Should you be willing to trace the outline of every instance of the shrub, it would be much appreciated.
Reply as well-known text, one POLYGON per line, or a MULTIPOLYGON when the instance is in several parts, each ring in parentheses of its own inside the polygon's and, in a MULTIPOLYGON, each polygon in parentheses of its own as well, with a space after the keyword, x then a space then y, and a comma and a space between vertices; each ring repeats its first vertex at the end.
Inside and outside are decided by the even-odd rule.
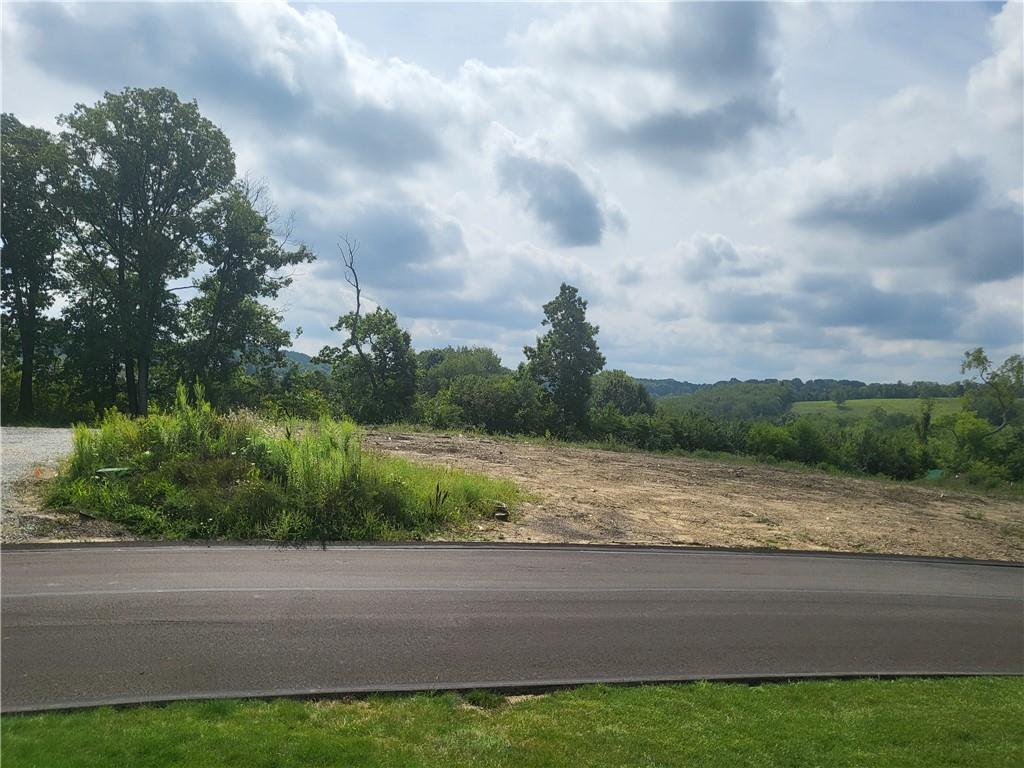
POLYGON ((433 396, 418 395, 414 409, 416 421, 436 429, 445 429, 460 428, 467 425, 466 419, 461 407, 452 401, 451 391, 446 389, 433 396))
POLYGON ((554 410, 542 387, 526 377, 514 373, 490 376, 466 375, 454 380, 432 397, 421 397, 416 404, 420 420, 435 428, 475 428, 501 434, 543 434, 554 422, 554 410))
POLYGON ((922 474, 922 469, 919 449, 909 437, 886 432, 870 424, 859 425, 851 436, 850 445, 852 456, 848 458, 854 469, 869 474, 882 474, 897 479, 912 479, 922 474))
POLYGON ((750 429, 747 435, 746 446, 748 453, 761 457, 783 460, 792 460, 796 458, 798 449, 797 442, 786 428, 765 422, 757 422, 750 429))
POLYGON ((793 439, 793 458, 801 462, 813 465, 830 460, 830 452, 826 443, 823 432, 816 421, 809 418, 800 418, 787 425, 787 430, 793 439))

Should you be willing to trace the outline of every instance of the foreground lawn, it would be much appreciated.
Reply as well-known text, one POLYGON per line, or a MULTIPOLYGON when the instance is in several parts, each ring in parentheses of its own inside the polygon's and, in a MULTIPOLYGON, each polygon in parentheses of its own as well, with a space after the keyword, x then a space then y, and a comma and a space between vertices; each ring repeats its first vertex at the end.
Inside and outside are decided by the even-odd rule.
POLYGON ((1018 766, 1024 763, 1024 680, 1009 677, 934 680, 811 682, 750 687, 725 684, 669 685, 619 689, 600 686, 512 700, 484 693, 427 695, 330 702, 271 701, 261 702, 222 701, 7 717, 2 722, 2 757, 5 768, 79 766, 246 766, 568 766, 994 766, 1018 766))

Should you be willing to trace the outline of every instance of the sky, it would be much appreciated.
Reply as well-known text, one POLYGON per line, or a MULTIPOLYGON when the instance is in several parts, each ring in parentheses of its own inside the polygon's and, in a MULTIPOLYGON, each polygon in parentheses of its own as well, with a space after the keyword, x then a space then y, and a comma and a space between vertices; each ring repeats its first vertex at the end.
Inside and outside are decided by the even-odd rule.
POLYGON ((490 345, 513 367, 541 329, 542 307, 566 281, 580 288, 609 366, 641 376, 710 381, 732 378, 853 378, 871 381, 956 380, 964 351, 981 345, 999 361, 1024 346, 1024 24, 1021 3, 762 4, 758 3, 592 4, 5 3, 2 7, 2 108, 29 123, 57 131, 57 115, 126 87, 169 86, 224 130, 236 151, 238 172, 267 182, 280 212, 294 215, 294 235, 319 254, 278 300, 288 329, 303 329, 293 347, 311 354, 341 340, 329 327, 354 304, 335 245, 342 234, 360 243, 357 265, 366 297, 395 311, 417 349, 450 344, 490 345))

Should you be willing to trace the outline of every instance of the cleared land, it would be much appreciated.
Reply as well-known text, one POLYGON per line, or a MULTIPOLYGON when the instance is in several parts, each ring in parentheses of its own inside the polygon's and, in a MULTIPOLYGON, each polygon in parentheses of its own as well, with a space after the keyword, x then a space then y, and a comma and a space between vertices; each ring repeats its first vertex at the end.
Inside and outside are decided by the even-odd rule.
POLYGON ((759 686, 704 684, 624 688, 590 687, 546 695, 503 698, 484 693, 305 702, 280 700, 269 702, 220 701, 10 717, 2 719, 2 756, 5 767, 46 766, 69 768, 121 765, 150 768, 174 765, 276 767, 320 765, 507 766, 805 766, 1019 766, 1024 758, 1019 726, 1024 717, 1024 685, 1020 679, 971 678, 936 680, 816 682, 759 686))
MULTIPOLYGON (((915 416, 920 413, 922 400, 917 398, 876 398, 878 399, 847 400, 841 408, 831 401, 807 401, 792 403, 791 410, 796 415, 824 415, 843 418, 858 418, 867 416, 877 408, 888 412, 915 416)), ((960 398, 933 398, 934 407, 933 418, 958 413, 962 407, 960 398)))
POLYGON ((477 523, 471 537, 489 540, 590 543, 670 544, 877 552, 1024 561, 1024 506, 1020 501, 767 466, 729 464, 710 460, 607 451, 560 445, 552 446, 483 437, 424 433, 371 433, 367 444, 414 460, 448 465, 513 480, 534 499, 521 505, 514 521, 477 523))

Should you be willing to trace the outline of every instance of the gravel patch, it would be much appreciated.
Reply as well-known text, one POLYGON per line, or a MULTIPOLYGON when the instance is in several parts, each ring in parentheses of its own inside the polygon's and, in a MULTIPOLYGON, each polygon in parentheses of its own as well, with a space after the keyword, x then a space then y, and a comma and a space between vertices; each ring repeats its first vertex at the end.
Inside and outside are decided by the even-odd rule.
POLYGON ((75 513, 44 509, 43 494, 45 482, 56 474, 61 459, 72 450, 72 430, 67 428, 3 427, 0 430, 0 505, 2 512, 0 519, 0 543, 119 540, 126 538, 123 531, 112 524, 75 513))
POLYGON ((72 443, 72 430, 67 428, 4 427, 0 429, 0 475, 5 495, 9 483, 23 479, 37 467, 56 471, 59 460, 71 451, 72 443))

